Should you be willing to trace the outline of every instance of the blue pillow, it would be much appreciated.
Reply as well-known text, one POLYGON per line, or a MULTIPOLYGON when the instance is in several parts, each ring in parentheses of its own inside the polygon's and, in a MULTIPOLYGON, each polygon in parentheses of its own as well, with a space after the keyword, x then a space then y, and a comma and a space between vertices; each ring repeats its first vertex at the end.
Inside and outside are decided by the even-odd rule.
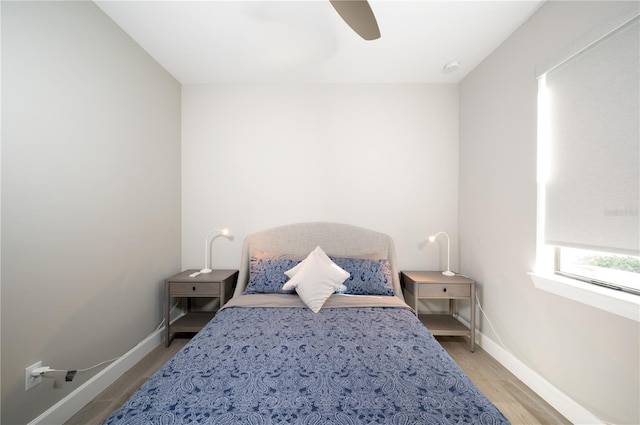
POLYGON ((251 257, 250 262, 250 270, 249 281, 243 294, 275 293, 288 294, 296 293, 294 290, 282 290, 284 284, 288 279, 284 272, 297 265, 302 260, 296 259, 271 259, 251 257))
POLYGON ((350 273, 350 277, 343 283, 347 288, 345 293, 356 295, 383 295, 394 296, 394 292, 392 276, 389 263, 387 259, 375 260, 352 258, 330 257, 338 266, 350 273))

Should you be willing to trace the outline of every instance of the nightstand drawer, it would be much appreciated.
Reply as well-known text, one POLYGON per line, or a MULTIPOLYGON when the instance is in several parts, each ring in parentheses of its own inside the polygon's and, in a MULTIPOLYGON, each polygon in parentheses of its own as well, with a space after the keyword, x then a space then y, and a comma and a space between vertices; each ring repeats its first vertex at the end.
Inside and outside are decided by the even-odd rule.
POLYGON ((217 297, 220 293, 220 282, 199 282, 195 283, 183 282, 171 282, 169 285, 169 294, 173 296, 183 296, 196 297, 200 296, 207 297, 217 297))
POLYGON ((471 285, 467 284, 457 284, 453 283, 449 284, 444 284, 430 283, 428 284, 422 284, 418 285, 418 297, 439 298, 454 298, 458 297, 469 298, 471 295, 471 285))

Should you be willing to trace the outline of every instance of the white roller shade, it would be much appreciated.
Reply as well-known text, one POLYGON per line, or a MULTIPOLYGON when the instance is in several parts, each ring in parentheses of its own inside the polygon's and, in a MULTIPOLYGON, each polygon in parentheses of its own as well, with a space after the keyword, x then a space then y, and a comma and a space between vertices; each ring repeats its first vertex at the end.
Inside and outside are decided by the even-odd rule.
POLYGON ((546 186, 545 242, 552 245, 584 248, 601 251, 640 255, 639 201, 640 193, 639 153, 640 147, 640 24, 637 18, 545 74, 548 103, 550 169, 546 186))

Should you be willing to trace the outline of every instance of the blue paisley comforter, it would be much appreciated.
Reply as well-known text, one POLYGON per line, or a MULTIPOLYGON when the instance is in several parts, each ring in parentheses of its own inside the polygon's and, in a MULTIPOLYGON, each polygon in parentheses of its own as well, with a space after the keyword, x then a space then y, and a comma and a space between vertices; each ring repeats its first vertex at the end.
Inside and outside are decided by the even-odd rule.
POLYGON ((392 307, 323 308, 318 314, 305 308, 233 307, 223 310, 178 353, 153 376, 118 410, 107 419, 103 424, 236 424, 259 425, 292 424, 319 425, 383 424, 396 425, 423 424, 509 424, 506 419, 461 370, 409 309, 392 307))

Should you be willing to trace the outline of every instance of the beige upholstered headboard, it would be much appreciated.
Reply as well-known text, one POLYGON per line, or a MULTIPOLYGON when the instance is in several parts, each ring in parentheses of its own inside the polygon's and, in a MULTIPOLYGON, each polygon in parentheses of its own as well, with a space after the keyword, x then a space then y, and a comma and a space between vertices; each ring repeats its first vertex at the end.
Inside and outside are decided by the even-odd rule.
POLYGON ((286 225, 250 234, 244 240, 238 279, 234 296, 241 295, 248 281, 251 255, 257 251, 266 251, 280 253, 291 254, 304 257, 319 245, 328 255, 338 256, 356 256, 368 254, 379 254, 379 258, 389 260, 391 269, 395 294, 403 300, 398 271, 394 243, 392 238, 386 234, 347 224, 320 222, 311 222, 286 225))

